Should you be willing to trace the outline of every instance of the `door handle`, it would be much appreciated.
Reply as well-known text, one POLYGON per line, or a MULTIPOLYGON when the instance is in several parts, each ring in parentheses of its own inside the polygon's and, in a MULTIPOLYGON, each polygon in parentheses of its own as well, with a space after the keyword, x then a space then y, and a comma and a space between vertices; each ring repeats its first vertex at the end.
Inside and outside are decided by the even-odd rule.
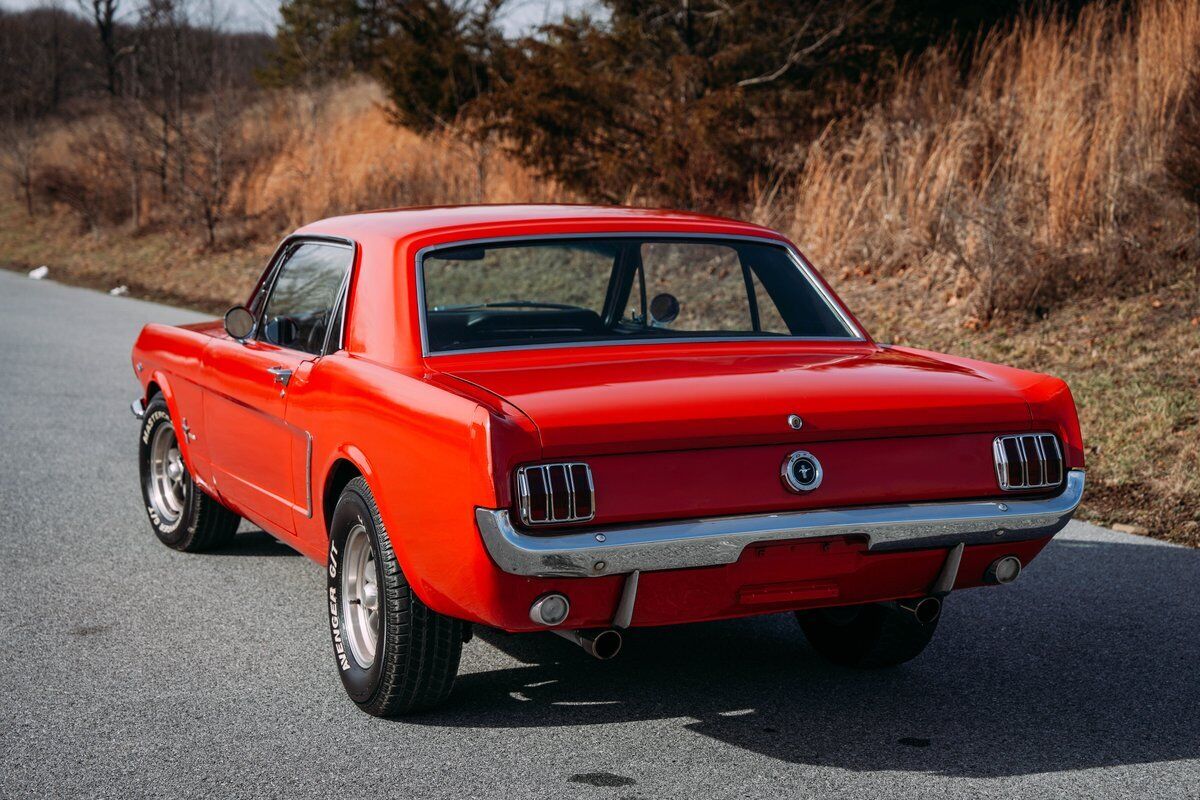
POLYGON ((279 366, 274 366, 267 370, 274 378, 274 383, 286 386, 289 384, 293 371, 287 367, 279 366))

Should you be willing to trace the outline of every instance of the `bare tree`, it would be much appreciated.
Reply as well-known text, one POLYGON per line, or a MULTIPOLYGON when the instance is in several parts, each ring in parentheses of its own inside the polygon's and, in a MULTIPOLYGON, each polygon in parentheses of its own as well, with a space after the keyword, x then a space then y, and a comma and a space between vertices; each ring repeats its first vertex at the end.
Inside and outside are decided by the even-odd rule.
POLYGON ((119 90, 118 79, 118 69, 122 54, 117 42, 117 13, 120 0, 78 0, 83 13, 93 21, 100 43, 105 87, 110 96, 116 96, 119 90))
POLYGON ((165 202, 172 193, 172 165, 184 160, 175 150, 180 138, 188 68, 186 61, 188 22, 187 5, 176 0, 149 0, 142 9, 138 25, 140 48, 143 53, 142 104, 154 123, 145 130, 147 143, 152 153, 153 169, 157 179, 159 199, 165 202))
POLYGON ((277 144, 267 126, 252 119, 254 109, 247 110, 245 91, 218 86, 211 94, 203 112, 197 114, 188 127, 189 170, 183 186, 191 216, 203 226, 207 246, 216 246, 218 228, 230 212, 230 199, 239 182, 253 174, 256 168, 275 151, 277 144))

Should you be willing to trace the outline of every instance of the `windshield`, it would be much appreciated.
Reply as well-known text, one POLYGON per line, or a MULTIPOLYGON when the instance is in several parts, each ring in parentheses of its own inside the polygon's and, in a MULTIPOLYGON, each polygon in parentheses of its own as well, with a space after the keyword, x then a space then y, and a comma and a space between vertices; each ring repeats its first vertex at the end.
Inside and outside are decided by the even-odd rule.
POLYGON ((421 264, 428 352, 555 344, 710 338, 858 338, 783 246, 744 240, 619 237, 599 237, 510 242, 444 248, 425 254, 421 264))

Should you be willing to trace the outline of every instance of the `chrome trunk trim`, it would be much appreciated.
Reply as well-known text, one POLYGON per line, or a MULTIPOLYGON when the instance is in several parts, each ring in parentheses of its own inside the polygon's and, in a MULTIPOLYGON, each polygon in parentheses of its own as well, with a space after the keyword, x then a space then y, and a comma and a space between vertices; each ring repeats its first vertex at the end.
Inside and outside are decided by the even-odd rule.
POLYGON ((871 551, 889 551, 1030 540, 1054 535, 1066 525, 1081 501, 1085 480, 1084 470, 1069 470, 1064 491, 1050 498, 985 500, 864 507, 711 518, 586 530, 580 533, 533 535, 515 529, 507 509, 476 508, 476 521, 489 555, 504 572, 517 575, 547 577, 586 577, 709 566, 735 563, 748 545, 765 542, 852 536, 865 537, 871 551))

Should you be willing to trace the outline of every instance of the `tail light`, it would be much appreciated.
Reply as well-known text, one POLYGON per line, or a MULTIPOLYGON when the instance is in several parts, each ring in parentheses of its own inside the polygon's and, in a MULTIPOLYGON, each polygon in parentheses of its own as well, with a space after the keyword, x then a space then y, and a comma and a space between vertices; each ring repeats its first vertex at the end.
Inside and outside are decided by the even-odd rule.
POLYGON ((1064 472, 1063 456, 1057 437, 1051 434, 1022 434, 996 437, 993 444, 995 466, 1000 488, 1009 491, 1058 487, 1062 483, 1064 472))
POLYGON ((584 463, 555 463, 518 468, 516 475, 520 519, 524 524, 534 525, 577 523, 591 520, 595 515, 594 487, 590 467, 584 463))

